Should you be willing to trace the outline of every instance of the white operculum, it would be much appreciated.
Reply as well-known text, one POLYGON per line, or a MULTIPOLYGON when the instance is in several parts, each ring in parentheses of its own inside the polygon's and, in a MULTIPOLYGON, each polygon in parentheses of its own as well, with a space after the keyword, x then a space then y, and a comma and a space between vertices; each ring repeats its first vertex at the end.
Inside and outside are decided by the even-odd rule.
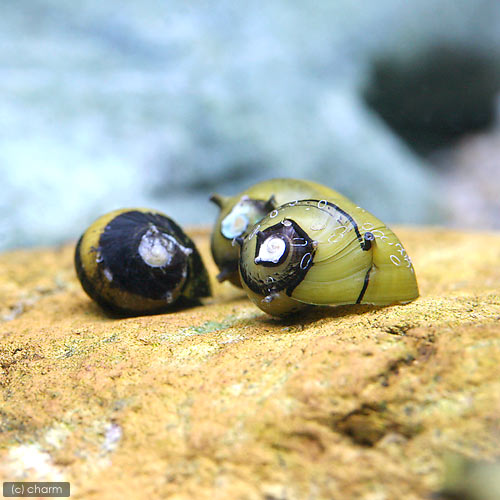
POLYGON ((281 238, 277 236, 270 236, 262 243, 259 249, 259 253, 255 260, 256 264, 263 262, 278 263, 284 254, 286 250, 286 242, 281 238))
POLYGON ((187 255, 192 254, 192 249, 186 248, 178 244, 173 236, 160 232, 153 224, 142 237, 138 249, 139 254, 145 263, 151 267, 162 267, 167 266, 171 263, 176 247, 178 247, 187 255))

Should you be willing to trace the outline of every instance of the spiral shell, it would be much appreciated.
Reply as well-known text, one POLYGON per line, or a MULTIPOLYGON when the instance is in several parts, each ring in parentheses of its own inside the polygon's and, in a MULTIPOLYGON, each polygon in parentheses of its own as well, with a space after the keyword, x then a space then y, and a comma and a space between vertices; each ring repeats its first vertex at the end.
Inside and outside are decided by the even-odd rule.
POLYGON ((120 315, 127 316, 164 312, 181 299, 195 300, 210 295, 210 286, 207 272, 200 256, 193 242, 186 236, 178 225, 165 215, 156 211, 145 209, 123 209, 111 212, 97 219, 82 235, 75 249, 75 266, 78 277, 86 293, 106 310, 120 315))
POLYGON ((232 197, 223 197, 219 195, 212 195, 211 200, 220 207, 220 212, 214 226, 211 237, 211 249, 213 258, 220 271, 217 277, 219 281, 229 280, 234 285, 241 286, 238 269, 239 250, 233 244, 233 240, 244 235, 250 228, 267 214, 284 203, 295 200, 313 198, 327 198, 338 203, 348 199, 334 190, 315 182, 297 179, 285 178, 278 178, 261 182, 232 197))
POLYGON ((400 241, 388 227, 371 214, 347 200, 340 203, 324 199, 309 199, 290 202, 275 209, 254 226, 251 232, 239 241, 241 245, 239 268, 242 284, 252 301, 265 312, 279 316, 296 311, 308 304, 322 305, 361 304, 385 305, 410 302, 418 296, 418 288, 412 263, 400 241))

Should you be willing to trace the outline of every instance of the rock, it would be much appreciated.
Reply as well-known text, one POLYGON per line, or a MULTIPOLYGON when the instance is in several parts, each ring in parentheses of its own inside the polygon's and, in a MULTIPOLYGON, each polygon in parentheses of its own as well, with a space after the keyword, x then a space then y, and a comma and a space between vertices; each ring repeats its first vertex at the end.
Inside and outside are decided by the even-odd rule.
MULTIPOLYGON (((82 291, 72 268, 73 246, 6 253, 0 256, 0 293, 3 321, 0 327, 0 380, 2 396, 0 411, 0 475, 3 480, 70 480, 74 498, 270 499, 333 498, 423 498, 442 489, 449 452, 488 462, 498 455, 500 441, 498 413, 500 406, 500 234, 467 233, 437 229, 398 228, 397 232, 414 261, 422 297, 406 306, 317 308, 295 320, 279 321, 265 316, 234 288, 214 282, 215 295, 200 306, 165 315, 123 319, 108 318, 82 291)), ((205 231, 190 231, 214 277, 217 270, 208 255, 208 239, 205 231)))

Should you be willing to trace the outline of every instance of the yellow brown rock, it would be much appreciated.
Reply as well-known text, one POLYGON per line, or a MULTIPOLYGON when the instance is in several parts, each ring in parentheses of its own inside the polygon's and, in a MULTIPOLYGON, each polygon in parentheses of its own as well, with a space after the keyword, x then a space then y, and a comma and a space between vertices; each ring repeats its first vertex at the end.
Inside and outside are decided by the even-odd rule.
MULTIPOLYGON (((493 461, 500 446, 500 234, 468 233, 435 229, 398 228, 397 232, 413 259, 422 296, 409 305, 380 308, 361 306, 315 308, 287 321, 269 318, 248 301, 239 289, 212 281, 215 295, 198 307, 155 316, 121 319, 108 318, 82 291, 72 268, 73 244, 56 249, 21 250, 0 255, 0 474, 2 480, 70 480, 73 498, 96 499, 134 498, 211 499, 421 499, 442 487, 446 456, 452 453, 483 461, 493 461)), ((201 251, 213 277, 217 271, 209 256, 208 235, 202 231, 188 231, 201 251)))

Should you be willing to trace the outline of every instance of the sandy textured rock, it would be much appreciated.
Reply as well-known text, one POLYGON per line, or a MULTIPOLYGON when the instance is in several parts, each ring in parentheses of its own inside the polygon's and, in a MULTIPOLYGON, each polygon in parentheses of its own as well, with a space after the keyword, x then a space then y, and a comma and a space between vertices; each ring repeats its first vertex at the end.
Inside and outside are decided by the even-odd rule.
MULTIPOLYGON (((380 308, 361 307, 317 308, 301 318, 284 322, 264 316, 237 289, 214 283, 215 297, 201 306, 171 314, 127 319, 108 318, 83 293, 72 270, 72 245, 56 249, 21 251, 0 255, 0 387, 0 476, 5 480, 38 479, 71 481, 74 499, 167 498, 178 500, 197 498, 292 500, 308 498, 423 499, 443 483, 445 456, 458 453, 472 459, 493 460, 500 446, 500 234, 448 232, 439 229, 401 229, 397 231, 414 261, 422 296, 411 305, 380 308)), ((192 231, 214 276, 205 234, 192 231)))

